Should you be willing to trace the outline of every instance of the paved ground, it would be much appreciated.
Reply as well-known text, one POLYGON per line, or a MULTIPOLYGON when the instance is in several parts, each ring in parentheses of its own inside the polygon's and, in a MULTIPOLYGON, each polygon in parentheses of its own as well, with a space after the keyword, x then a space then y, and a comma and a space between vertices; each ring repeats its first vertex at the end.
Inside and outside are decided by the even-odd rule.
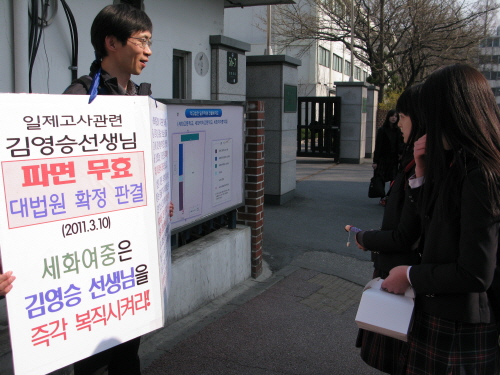
MULTIPOLYGON (((359 350, 354 347, 357 331, 354 318, 362 289, 360 285, 336 276, 297 266, 287 266, 268 279, 265 291, 243 303, 239 301, 228 302, 234 309, 213 320, 208 316, 198 324, 208 323, 195 333, 177 343, 158 345, 159 352, 151 363, 145 358, 143 375, 164 374, 221 374, 248 375, 307 374, 381 374, 365 364, 359 357, 359 350)), ((330 261, 334 261, 338 255, 329 254, 330 261)))
MULTIPOLYGON (((370 165, 332 164, 329 160, 298 158, 296 199, 282 206, 265 206, 264 248, 266 263, 265 271, 261 277, 245 281, 226 294, 190 315, 144 338, 140 353, 144 375, 161 374, 275 375, 328 374, 381 374, 365 364, 359 357, 359 350, 354 347, 357 331, 354 319, 363 285, 370 279, 372 267, 368 254, 361 251, 354 245, 346 247, 347 235, 342 226, 349 223, 362 228, 376 228, 381 220, 383 210, 375 200, 366 197, 371 170, 370 165)), ((7 371, 7 330, 0 300, 0 375, 10 375, 13 371, 7 371)), ((70 367, 57 374, 71 374, 70 367)))
POLYGON ((354 320, 362 288, 371 277, 372 265, 368 255, 353 245, 346 247, 347 235, 343 228, 348 223, 364 228, 374 228, 379 225, 383 211, 376 200, 367 198, 368 182, 372 173, 370 164, 354 165, 333 164, 325 159, 309 159, 299 158, 297 166, 297 186, 295 199, 284 206, 265 206, 264 253, 274 275, 243 283, 249 289, 227 296, 189 317, 189 322, 177 322, 179 327, 189 325, 188 331, 164 329, 165 337, 162 342, 144 342, 142 349, 150 354, 143 356, 144 375, 161 374, 239 374, 243 375, 314 374, 381 374, 365 364, 359 357, 359 351, 354 345, 358 329, 354 320), (149 345, 157 349, 150 352, 149 345))
POLYGON ((383 210, 378 204, 378 199, 371 199, 367 197, 369 181, 373 173, 371 163, 361 164, 334 164, 328 159, 297 158, 297 181, 294 199, 283 206, 265 206, 264 217, 264 246, 265 258, 273 271, 280 269, 302 254, 310 251, 333 252, 358 259, 367 261, 371 258, 368 253, 361 251, 354 245, 346 246, 347 234, 344 230, 345 224, 351 224, 363 229, 371 229, 380 227, 383 210))

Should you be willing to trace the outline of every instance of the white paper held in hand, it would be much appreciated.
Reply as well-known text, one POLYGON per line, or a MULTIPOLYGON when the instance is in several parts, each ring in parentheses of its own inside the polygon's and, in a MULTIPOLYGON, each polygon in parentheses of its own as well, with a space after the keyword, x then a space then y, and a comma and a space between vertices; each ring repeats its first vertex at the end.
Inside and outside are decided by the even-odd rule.
POLYGON ((408 334, 410 330, 413 316, 415 295, 413 290, 410 286, 404 295, 398 295, 387 292, 381 289, 383 279, 377 278, 372 280, 365 286, 355 320, 359 328, 389 336, 406 342, 408 334))

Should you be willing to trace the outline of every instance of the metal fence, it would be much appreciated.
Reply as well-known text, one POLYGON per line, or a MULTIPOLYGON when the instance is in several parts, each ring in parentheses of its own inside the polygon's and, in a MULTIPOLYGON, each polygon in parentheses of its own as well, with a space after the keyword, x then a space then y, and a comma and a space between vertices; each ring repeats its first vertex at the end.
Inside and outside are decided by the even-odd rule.
POLYGON ((334 158, 338 161, 340 152, 340 137, 341 97, 298 97, 297 150, 297 156, 334 158))

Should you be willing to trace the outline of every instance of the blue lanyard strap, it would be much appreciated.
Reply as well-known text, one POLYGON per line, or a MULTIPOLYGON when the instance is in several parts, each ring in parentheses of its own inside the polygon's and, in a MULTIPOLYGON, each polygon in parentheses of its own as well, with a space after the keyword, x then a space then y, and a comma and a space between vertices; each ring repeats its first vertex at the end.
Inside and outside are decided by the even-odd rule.
POLYGON ((99 66, 99 68, 95 75, 94 76, 90 86, 89 95, 89 104, 94 100, 98 93, 99 83, 100 85, 101 72, 102 70, 99 66))

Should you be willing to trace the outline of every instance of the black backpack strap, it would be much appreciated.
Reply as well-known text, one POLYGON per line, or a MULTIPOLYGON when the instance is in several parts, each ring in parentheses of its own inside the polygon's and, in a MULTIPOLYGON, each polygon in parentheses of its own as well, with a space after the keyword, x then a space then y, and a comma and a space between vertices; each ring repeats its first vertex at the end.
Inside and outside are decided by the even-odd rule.
POLYGON ((80 83, 85 89, 88 95, 90 88, 92 81, 92 77, 88 75, 84 75, 76 79, 73 83, 80 83))
MULTIPOLYGON (((90 92, 91 86, 93 79, 91 76, 87 75, 83 76, 82 76, 75 80, 75 82, 82 84, 85 89, 87 94, 91 93, 90 92)), ((98 94, 101 95, 107 95, 108 91, 105 86, 101 85, 99 85, 98 90, 98 94)))
POLYGON ((137 95, 148 96, 149 96, 152 94, 151 89, 151 84, 149 83, 141 83, 139 86, 137 93, 137 95))
MULTIPOLYGON (((92 82, 92 77, 88 75, 84 75, 75 80, 73 83, 80 83, 85 89, 88 95, 92 82)), ((149 83, 141 83, 138 87, 136 84, 137 90, 137 95, 149 96, 152 94, 151 89, 151 84, 149 83)), ((98 94, 106 94, 107 90, 103 87, 99 85, 98 94)))

